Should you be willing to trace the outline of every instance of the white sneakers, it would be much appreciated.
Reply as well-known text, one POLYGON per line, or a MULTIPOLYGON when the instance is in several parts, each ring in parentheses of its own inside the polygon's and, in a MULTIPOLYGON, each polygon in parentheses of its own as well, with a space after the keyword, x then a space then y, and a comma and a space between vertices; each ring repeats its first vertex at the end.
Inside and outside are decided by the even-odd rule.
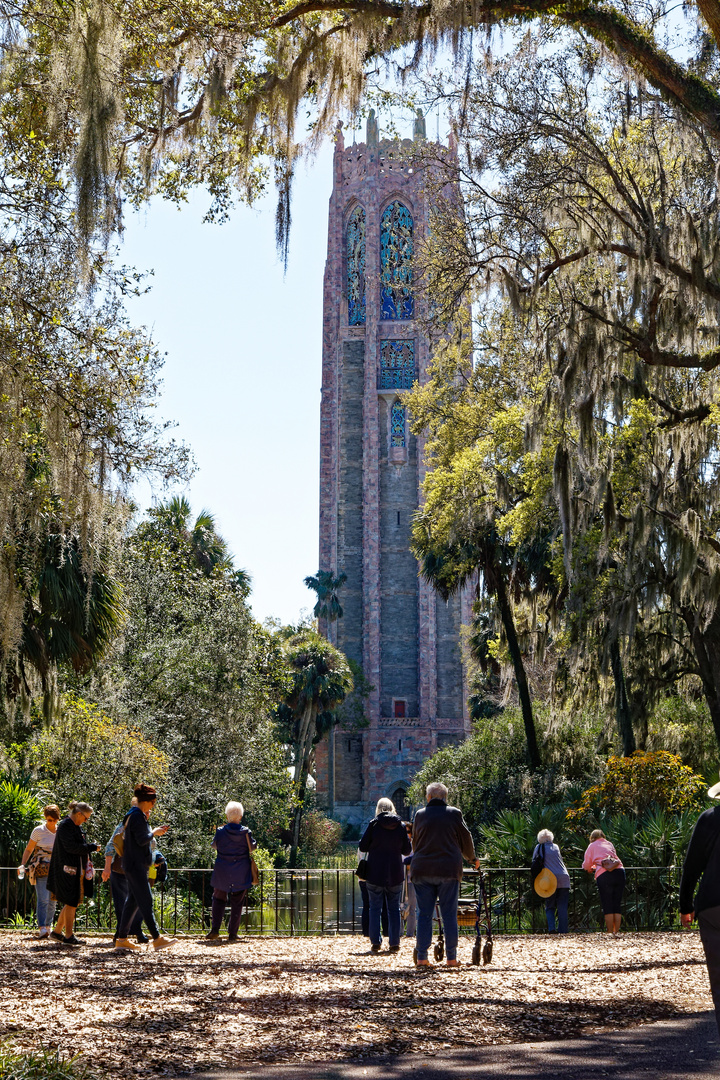
POLYGON ((48 938, 50 934, 50 927, 40 927, 38 932, 35 936, 35 940, 42 940, 48 938))

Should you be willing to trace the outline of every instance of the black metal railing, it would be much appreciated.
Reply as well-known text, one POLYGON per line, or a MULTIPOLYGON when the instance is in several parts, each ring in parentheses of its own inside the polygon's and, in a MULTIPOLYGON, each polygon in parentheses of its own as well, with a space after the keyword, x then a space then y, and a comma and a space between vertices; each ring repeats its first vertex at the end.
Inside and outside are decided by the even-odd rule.
MULTIPOLYGON (((245 934, 358 934, 361 929, 362 901, 359 882, 352 869, 300 869, 292 870, 261 870, 259 884, 252 889, 243 917, 245 934)), ((680 870, 675 867, 629 867, 623 905, 624 929, 639 931, 679 928, 678 891, 680 870)), ((200 934, 209 930, 212 892, 210 885, 211 869, 178 868, 169 870, 167 881, 154 887, 156 917, 160 925, 171 933, 200 934)), ((495 934, 543 932, 546 928, 544 901, 533 892, 529 868, 489 868, 484 870, 495 934)), ((29 928, 34 925, 35 893, 27 878, 19 882, 15 867, 0 867, 0 928, 29 928)), ((595 931, 604 925, 597 889, 590 874, 572 868, 569 916, 571 932, 595 931)), ((93 899, 86 900, 78 911, 77 926, 85 931, 109 932, 117 928, 109 884, 102 883, 97 872, 93 899)), ((471 870, 464 875, 460 898, 478 901, 478 875, 471 870)), ((462 928, 462 932, 474 933, 471 926, 462 928)))

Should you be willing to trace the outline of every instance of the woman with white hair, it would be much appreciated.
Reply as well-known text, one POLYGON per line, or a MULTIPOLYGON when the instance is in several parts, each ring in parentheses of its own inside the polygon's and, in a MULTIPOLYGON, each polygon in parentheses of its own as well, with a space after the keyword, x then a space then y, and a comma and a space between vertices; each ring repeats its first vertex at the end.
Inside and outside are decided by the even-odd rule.
POLYGON ((369 900, 369 933, 372 953, 379 953, 382 941, 381 932, 381 913, 384 899, 387 903, 389 951, 394 953, 399 951, 401 922, 400 911, 400 900, 404 876, 403 855, 410 854, 411 846, 405 827, 390 798, 380 798, 376 806, 376 816, 369 824, 359 844, 360 851, 367 854, 366 882, 369 900))
POLYGON ((240 823, 245 812, 241 803, 230 801, 225 808, 227 824, 217 829, 212 843, 217 855, 210 883, 213 888, 211 931, 205 936, 207 941, 219 941, 222 922, 228 901, 230 905, 230 915, 228 925, 228 942, 237 941, 243 905, 252 883, 251 852, 258 846, 249 829, 240 823))
POLYGON ((553 873, 557 880, 557 887, 554 893, 545 899, 546 917, 549 931, 552 935, 557 932, 564 934, 568 932, 568 911, 570 887, 570 878, 558 845, 554 843, 554 835, 549 829, 541 829, 537 835, 537 844, 533 853, 533 861, 541 850, 544 857, 544 867, 553 873))

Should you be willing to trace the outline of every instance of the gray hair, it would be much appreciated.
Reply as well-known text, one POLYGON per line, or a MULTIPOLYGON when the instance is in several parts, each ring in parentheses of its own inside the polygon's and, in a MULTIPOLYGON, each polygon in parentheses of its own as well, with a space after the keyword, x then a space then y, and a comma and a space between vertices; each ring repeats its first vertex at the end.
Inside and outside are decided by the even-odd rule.
POLYGON ((391 799, 387 798, 380 798, 376 805, 376 816, 379 814, 384 812, 389 813, 396 814, 396 809, 391 799))
POLYGON ((426 797, 428 800, 435 799, 440 799, 447 802, 448 789, 442 782, 433 782, 426 787, 426 797))
POLYGON ((546 829, 541 829, 537 835, 537 844, 549 843, 553 843, 554 839, 554 834, 550 830, 546 829))
POLYGON ((228 821, 232 823, 239 823, 244 815, 244 807, 240 802, 232 801, 225 806, 225 815, 228 821))

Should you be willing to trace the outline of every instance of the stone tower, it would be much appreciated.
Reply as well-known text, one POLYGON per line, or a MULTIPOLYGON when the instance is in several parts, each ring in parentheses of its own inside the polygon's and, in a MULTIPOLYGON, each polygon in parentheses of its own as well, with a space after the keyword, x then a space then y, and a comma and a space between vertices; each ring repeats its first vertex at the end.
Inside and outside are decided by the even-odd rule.
MULTIPOLYGON (((445 603, 418 575, 418 565, 409 549, 413 514, 418 507, 424 470, 422 445, 409 430, 404 395, 416 378, 424 382, 431 346, 418 320, 423 299, 413 287, 413 258, 428 218, 427 163, 424 119, 417 115, 413 140, 380 141, 374 113, 369 114, 366 143, 345 147, 340 126, 335 143, 333 188, 329 209, 328 250, 324 283, 320 506, 320 569, 348 575, 341 593, 344 617, 320 629, 350 658, 358 663, 374 688, 365 708, 370 726, 349 732, 337 727, 316 750, 316 775, 318 800, 338 818, 358 822, 372 815, 377 797, 388 796, 403 810, 408 784, 423 761, 437 748, 460 741, 468 729, 460 648, 461 600, 445 603)), ((434 155, 455 153, 452 137, 449 149, 433 144, 434 155)))

